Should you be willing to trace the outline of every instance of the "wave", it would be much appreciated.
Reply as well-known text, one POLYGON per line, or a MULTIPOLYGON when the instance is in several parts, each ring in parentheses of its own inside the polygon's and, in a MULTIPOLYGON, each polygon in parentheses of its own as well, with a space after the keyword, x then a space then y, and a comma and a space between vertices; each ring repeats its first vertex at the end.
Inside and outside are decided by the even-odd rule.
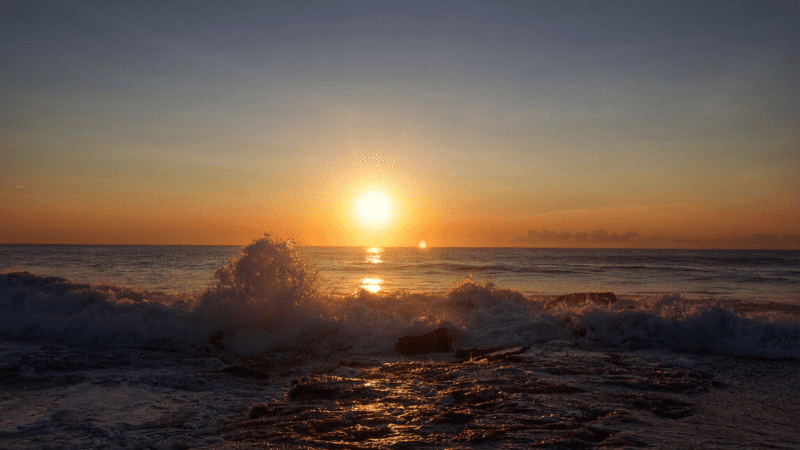
POLYGON ((800 359, 800 307, 791 305, 701 301, 685 299, 675 294, 623 297, 607 306, 588 301, 571 305, 547 296, 533 296, 466 278, 445 292, 412 293, 403 291, 373 293, 363 290, 347 295, 333 295, 318 291, 315 275, 287 243, 276 242, 267 236, 244 248, 241 255, 216 271, 214 284, 201 294, 177 294, 134 289, 112 285, 79 283, 58 277, 43 277, 26 272, 0 274, 0 335, 12 340, 44 340, 83 345, 115 345, 180 349, 191 351, 254 354, 286 350, 320 356, 334 352, 368 353, 391 352, 399 336, 424 333, 438 326, 450 329, 456 347, 541 344, 553 341, 570 341, 584 349, 625 351, 651 348, 749 357, 800 359))
POLYGON ((564 274, 585 273, 581 270, 578 271, 566 269, 553 269, 536 266, 534 267, 509 264, 480 264, 476 263, 472 264, 456 263, 428 263, 410 267, 425 269, 429 268, 442 270, 448 272, 500 272, 524 274, 536 273, 551 274, 564 274))

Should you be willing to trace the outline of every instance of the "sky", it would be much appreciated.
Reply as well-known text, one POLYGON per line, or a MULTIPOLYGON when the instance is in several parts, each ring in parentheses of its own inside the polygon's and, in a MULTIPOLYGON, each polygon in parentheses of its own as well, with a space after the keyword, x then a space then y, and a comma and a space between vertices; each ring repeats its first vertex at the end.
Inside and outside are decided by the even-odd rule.
POLYGON ((795 2, 736 1, 488 1, 138 2, 2 0, 0 12, 0 243, 243 245, 265 233, 310 245, 412 246, 423 240, 430 246, 621 247, 676 248, 800 248, 800 119, 798 61, 800 9, 795 2), (377 222, 364 221, 363 196, 380 195, 388 212, 377 222))

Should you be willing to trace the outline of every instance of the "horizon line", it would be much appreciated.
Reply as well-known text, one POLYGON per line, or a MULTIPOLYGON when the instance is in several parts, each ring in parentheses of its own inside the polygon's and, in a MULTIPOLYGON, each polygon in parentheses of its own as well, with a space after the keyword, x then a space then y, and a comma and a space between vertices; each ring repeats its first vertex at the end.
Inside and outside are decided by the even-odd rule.
MULTIPOLYGON (((420 251, 432 249, 521 249, 544 250, 697 250, 762 251, 766 250, 775 251, 800 251, 800 248, 752 247, 638 247, 634 246, 628 247, 606 247, 602 246, 588 247, 548 247, 526 246, 429 246, 420 251)), ((4 246, 75 246, 132 247, 136 246, 171 247, 245 247, 250 244, 97 244, 75 243, 6 243, 0 242, 4 246)), ((296 245, 296 247, 309 248, 402 248, 419 249, 417 245, 403 246, 350 245, 296 245)))

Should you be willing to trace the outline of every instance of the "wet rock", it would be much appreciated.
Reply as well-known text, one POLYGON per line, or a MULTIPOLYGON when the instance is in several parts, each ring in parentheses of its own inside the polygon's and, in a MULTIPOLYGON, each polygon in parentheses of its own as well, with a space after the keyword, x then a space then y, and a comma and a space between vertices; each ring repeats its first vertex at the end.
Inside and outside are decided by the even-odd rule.
POLYGON ((565 303, 574 306, 576 306, 588 301, 606 305, 615 303, 617 299, 614 293, 610 292, 589 292, 585 293, 573 293, 560 296, 555 298, 550 304, 551 307, 558 303, 565 303))
POLYGON ((438 328, 428 333, 418 336, 406 336, 399 338, 395 348, 396 352, 406 356, 413 356, 430 353, 449 353, 453 351, 452 342, 452 338, 446 328, 438 328))
POLYGON ((248 417, 251 419, 257 419, 261 417, 270 415, 272 411, 271 411, 269 406, 265 404, 259 404, 251 406, 248 412, 248 417))
POLYGON ((436 417, 431 420, 432 423, 440 424, 455 425, 464 425, 473 421, 473 417, 471 413, 464 412, 449 411, 436 417))
POLYGON ((492 347, 482 346, 478 346, 470 348, 457 350, 454 355, 457 360, 464 361, 487 359, 492 360, 501 359, 505 359, 509 356, 520 354, 530 349, 530 346, 516 346, 512 347, 504 346, 496 346, 492 347))
POLYGON ((472 348, 461 349, 457 350, 454 355, 457 360, 463 361, 476 360, 481 359, 482 356, 498 351, 505 349, 501 346, 477 346, 472 348))
POLYGON ((334 396, 337 390, 329 386, 319 386, 304 382, 299 382, 293 386, 291 390, 288 393, 288 398, 293 401, 298 400, 309 400, 328 399, 334 396))

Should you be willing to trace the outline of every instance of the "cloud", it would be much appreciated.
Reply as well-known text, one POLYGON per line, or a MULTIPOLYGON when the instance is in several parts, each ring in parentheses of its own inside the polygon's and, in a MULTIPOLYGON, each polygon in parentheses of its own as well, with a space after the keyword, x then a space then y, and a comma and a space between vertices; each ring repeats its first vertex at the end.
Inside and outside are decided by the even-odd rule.
POLYGON ((618 235, 617 233, 610 234, 603 229, 599 229, 592 232, 592 241, 600 243, 626 243, 631 242, 631 240, 639 236, 639 233, 634 231, 628 231, 622 235, 618 235))
POLYGON ((614 233, 609 234, 606 230, 602 229, 595 230, 590 233, 586 232, 581 232, 573 233, 568 231, 560 232, 544 229, 540 231, 534 230, 529 230, 527 236, 516 236, 512 239, 512 243, 525 245, 528 244, 541 244, 560 243, 564 244, 579 243, 593 243, 608 244, 621 243, 623 244, 631 242, 640 234, 634 231, 629 231, 621 235, 614 233))
POLYGON ((709 241, 717 248, 793 248, 797 249, 800 248, 800 235, 778 235, 754 233, 753 234, 730 238, 717 238, 709 241))
POLYGON ((511 244, 520 246, 551 245, 563 245, 567 246, 618 245, 628 247, 696 248, 735 249, 800 249, 800 235, 778 235, 757 233, 729 238, 698 239, 672 238, 662 235, 641 236, 637 231, 628 231, 622 234, 610 233, 602 228, 589 232, 574 232, 565 231, 561 232, 545 229, 538 231, 533 229, 528 231, 527 236, 518 235, 511 239, 511 244))
POLYGON ((542 231, 530 230, 528 232, 528 236, 516 236, 513 240, 514 242, 522 244, 529 243, 537 243, 541 242, 548 243, 564 243, 576 241, 583 242, 588 241, 589 233, 579 233, 577 235, 567 231, 560 233, 551 230, 543 229, 542 231))
POLYGON ((731 249, 800 249, 800 235, 779 235, 755 233, 749 235, 745 235, 729 238, 699 239, 677 239, 669 240, 667 243, 683 247, 688 246, 706 248, 731 249))

